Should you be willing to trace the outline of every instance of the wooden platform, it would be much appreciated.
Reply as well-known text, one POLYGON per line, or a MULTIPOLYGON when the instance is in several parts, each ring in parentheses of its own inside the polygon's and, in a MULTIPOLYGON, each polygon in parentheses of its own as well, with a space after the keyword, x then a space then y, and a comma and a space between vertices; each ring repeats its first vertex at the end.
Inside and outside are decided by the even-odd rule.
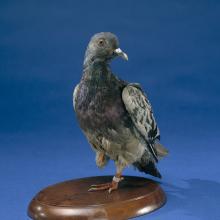
POLYGON ((112 180, 112 176, 100 176, 96 177, 92 177, 67 181, 50 186, 44 189, 35 196, 31 202, 28 209, 28 215, 35 220, 94 220, 123 220, 148 213, 159 208, 165 203, 166 199, 165 194, 159 185, 153 181, 145 178, 137 177, 125 176, 125 179, 121 182, 117 191, 113 191, 110 195, 108 191, 88 192, 90 185, 109 182, 112 180))

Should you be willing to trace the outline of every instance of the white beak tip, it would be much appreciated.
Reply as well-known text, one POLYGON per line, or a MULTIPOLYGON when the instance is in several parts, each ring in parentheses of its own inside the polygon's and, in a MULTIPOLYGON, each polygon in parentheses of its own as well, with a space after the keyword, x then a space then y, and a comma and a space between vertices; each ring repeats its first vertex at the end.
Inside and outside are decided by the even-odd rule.
POLYGON ((128 61, 128 57, 126 53, 124 53, 124 56, 123 56, 126 61, 128 61))
POLYGON ((118 49, 114 49, 116 50, 114 51, 117 55, 122 57, 124 60, 128 61, 128 55, 125 53, 119 48, 116 48, 118 49))

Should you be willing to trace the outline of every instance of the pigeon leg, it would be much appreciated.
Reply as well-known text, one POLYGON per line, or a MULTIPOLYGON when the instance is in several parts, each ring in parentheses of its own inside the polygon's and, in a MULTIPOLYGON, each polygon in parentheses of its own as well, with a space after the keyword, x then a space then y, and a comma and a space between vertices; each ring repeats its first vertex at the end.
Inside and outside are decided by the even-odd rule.
POLYGON ((119 168, 121 167, 117 167, 117 172, 115 176, 113 177, 112 182, 108 183, 93 185, 91 187, 88 191, 97 191, 108 190, 109 194, 110 193, 114 190, 118 189, 118 183, 124 179, 121 175, 122 173, 122 169, 119 168))
POLYGON ((118 186, 119 182, 123 180, 124 178, 122 176, 122 172, 126 165, 122 163, 121 163, 118 161, 115 162, 116 168, 116 175, 113 177, 112 184, 108 191, 110 194, 113 190, 117 190, 118 188, 118 186))
POLYGON ((113 177, 112 182, 102 184, 92 185, 91 184, 91 188, 87 191, 97 191, 108 190, 110 194, 114 189, 115 191, 118 187, 118 183, 123 180, 123 177, 121 177, 121 173, 118 173, 113 177))

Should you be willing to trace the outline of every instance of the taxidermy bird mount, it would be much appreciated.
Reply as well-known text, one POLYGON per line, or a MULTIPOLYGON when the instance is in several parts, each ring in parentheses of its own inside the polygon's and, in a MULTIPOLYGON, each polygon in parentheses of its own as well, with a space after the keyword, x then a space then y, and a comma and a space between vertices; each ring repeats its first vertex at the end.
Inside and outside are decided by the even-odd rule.
POLYGON ((113 58, 120 57, 128 61, 128 56, 119 47, 119 43, 117 38, 114 34, 107 32, 103 32, 94 35, 89 42, 85 55, 83 67, 83 74, 80 83, 75 87, 73 97, 73 103, 77 118, 79 122, 80 126, 96 154, 96 163, 98 167, 104 167, 111 158, 115 163, 116 169, 116 173, 113 178, 112 182, 98 185, 92 185, 89 191, 107 190, 110 192, 118 188, 118 183, 123 180, 122 173, 123 169, 128 165, 132 165, 142 172, 161 178, 161 175, 156 167, 159 158, 164 157, 169 152, 159 143, 160 137, 160 133, 154 117, 151 105, 146 95, 139 84, 135 83, 129 83, 120 79, 112 73, 109 63, 113 58))

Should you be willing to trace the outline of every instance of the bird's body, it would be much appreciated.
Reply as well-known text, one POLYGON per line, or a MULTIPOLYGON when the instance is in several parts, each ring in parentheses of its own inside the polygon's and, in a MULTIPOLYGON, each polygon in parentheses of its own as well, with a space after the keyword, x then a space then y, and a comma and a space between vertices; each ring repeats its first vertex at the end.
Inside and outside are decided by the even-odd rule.
POLYGON ((150 104, 139 85, 135 84, 131 84, 119 79, 112 73, 108 62, 112 57, 112 52, 101 56, 98 52, 94 53, 92 50, 95 42, 101 39, 109 40, 113 50, 117 50, 118 44, 117 39, 115 40, 115 36, 109 33, 102 33, 94 36, 87 49, 84 65, 83 75, 81 80, 74 90, 74 107, 80 126, 97 155, 96 158, 97 165, 100 167, 104 166, 109 159, 114 160, 117 168, 117 174, 122 172, 125 167, 129 165, 133 165, 141 171, 155 176, 160 177, 160 174, 156 168, 155 163, 157 162, 158 152, 157 148, 163 151, 163 147, 157 143, 159 136, 159 130, 156 124, 150 104))

